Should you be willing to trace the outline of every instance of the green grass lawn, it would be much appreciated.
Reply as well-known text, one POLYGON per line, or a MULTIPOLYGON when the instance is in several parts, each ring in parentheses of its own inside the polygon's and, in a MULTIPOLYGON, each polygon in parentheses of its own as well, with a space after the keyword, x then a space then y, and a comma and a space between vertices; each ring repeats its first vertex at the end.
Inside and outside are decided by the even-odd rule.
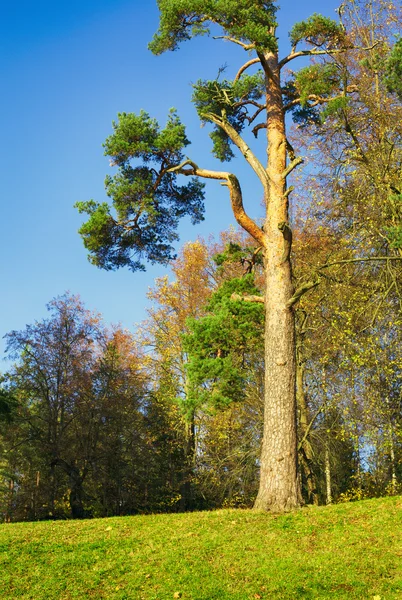
POLYGON ((402 599, 402 498, 384 498, 328 507, 306 508, 294 513, 278 516, 244 510, 224 510, 213 512, 125 517, 79 521, 8 524, 0 525, 0 600, 27 599, 79 599, 83 598, 157 600, 178 598, 196 600, 364 599, 375 600, 402 599))

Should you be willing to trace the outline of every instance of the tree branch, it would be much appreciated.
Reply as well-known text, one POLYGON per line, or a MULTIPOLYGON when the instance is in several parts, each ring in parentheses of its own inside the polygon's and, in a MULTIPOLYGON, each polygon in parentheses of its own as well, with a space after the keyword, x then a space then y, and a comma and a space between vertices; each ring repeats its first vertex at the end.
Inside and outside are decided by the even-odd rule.
POLYGON ((402 256, 388 256, 386 257, 369 257, 365 258, 347 259, 331 262, 333 263, 328 263, 317 268, 317 270, 325 269, 334 266, 338 265, 351 264, 359 262, 383 261, 397 260, 398 261, 402 260, 402 256))
MULTIPOLYGON (((263 110, 266 109, 266 105, 262 105, 264 106, 260 106, 251 117, 246 116, 245 118, 247 119, 249 126, 263 110)), ((254 129, 252 131, 254 134, 254 129)))
POLYGON ((284 65, 293 60, 299 57, 307 56, 328 55, 332 55, 346 52, 351 50, 355 50, 366 51, 372 49, 380 43, 380 40, 370 46, 361 48, 359 47, 353 47, 334 49, 319 50, 315 49, 296 51, 298 52, 293 51, 279 62, 279 68, 281 69, 284 65))
POLYGON ((298 450, 299 452, 307 439, 310 432, 315 421, 320 414, 328 403, 328 400, 325 400, 317 410, 314 414, 310 421, 310 422, 307 427, 303 436, 298 445, 298 450))
POLYGON ((243 49, 247 51, 255 49, 255 44, 246 44, 235 38, 228 36, 213 36, 213 39, 217 40, 220 39, 226 40, 241 46, 243 49))
MULTIPOLYGON (((350 264, 361 262, 381 261, 398 260, 396 261, 402 260, 402 257, 372 257, 357 259, 348 259, 337 261, 323 265, 317 268, 317 271, 328 268, 332 266, 350 264)), ((318 286, 321 282, 320 279, 325 274, 317 273, 319 279, 313 282, 309 282, 299 287, 295 292, 291 299, 287 302, 286 307, 291 308, 304 294, 318 286)), ((387 295, 393 286, 393 283, 387 293, 387 295)))
POLYGON ((314 282, 309 282, 305 284, 304 284, 297 289, 294 294, 286 304, 286 306, 288 309, 292 308, 295 303, 299 301, 302 296, 312 289, 316 287, 320 284, 320 280, 319 279, 314 282))
POLYGON ((252 132, 256 139, 258 136, 258 131, 261 129, 266 129, 267 127, 267 126, 266 122, 258 124, 252 129, 252 132))
POLYGON ((357 137, 350 124, 349 120, 345 111, 343 110, 343 114, 345 121, 345 130, 351 137, 353 141, 353 142, 360 153, 362 157, 363 161, 366 165, 370 166, 369 160, 368 159, 357 137))
POLYGON ((228 121, 222 118, 219 118, 215 115, 211 113, 206 113, 204 116, 222 129, 229 137, 234 144, 240 151, 260 180, 264 188, 265 193, 268 195, 269 190, 268 185, 268 175, 262 164, 254 154, 248 145, 234 128, 230 125, 228 121))
POLYGON ((289 175, 296 167, 304 162, 304 158, 298 157, 292 161, 282 173, 281 178, 286 179, 289 175))
POLYGON ((235 175, 227 172, 214 171, 199 168, 198 165, 189 159, 187 159, 180 164, 169 168, 166 172, 172 172, 179 173, 186 176, 197 176, 202 178, 220 180, 222 181, 222 185, 227 186, 229 189, 231 204, 233 213, 236 220, 242 228, 250 234, 259 244, 265 248, 267 243, 266 236, 262 229, 247 214, 244 208, 240 183, 235 175), (184 168, 187 166, 191 167, 188 169, 184 168))
POLYGON ((239 70, 234 79, 235 82, 238 81, 243 72, 251 66, 255 64, 260 62, 260 60, 257 56, 256 58, 252 59, 244 64, 239 70))
POLYGON ((255 295, 242 295, 235 293, 233 293, 230 298, 232 300, 241 300, 247 302, 252 302, 263 303, 265 302, 264 297, 255 295))

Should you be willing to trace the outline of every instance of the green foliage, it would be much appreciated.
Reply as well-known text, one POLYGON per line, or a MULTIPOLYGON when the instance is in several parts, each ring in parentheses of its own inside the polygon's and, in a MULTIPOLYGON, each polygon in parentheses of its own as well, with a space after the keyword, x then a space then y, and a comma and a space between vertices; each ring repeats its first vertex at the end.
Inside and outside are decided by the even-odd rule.
POLYGON ((332 99, 326 104, 324 108, 320 113, 320 118, 321 122, 324 122, 326 118, 345 110, 348 106, 351 100, 346 96, 336 98, 332 99))
POLYGON ((389 56, 386 65, 385 83, 389 92, 395 93, 402 101, 402 38, 395 43, 389 56))
POLYGON ((311 96, 318 96, 322 98, 326 98, 335 90, 339 87, 339 71, 337 66, 331 62, 324 64, 314 64, 306 67, 299 70, 295 76, 294 84, 300 96, 300 103, 302 107, 306 107, 311 96))
POLYGON ((148 48, 155 54, 160 54, 168 50, 176 50, 181 42, 188 40, 198 35, 208 34, 210 24, 215 24, 221 27, 225 35, 236 39, 246 44, 254 44, 258 50, 277 50, 277 41, 271 30, 275 24, 276 7, 273 2, 257 0, 157 0, 160 12, 160 26, 148 48))
MULTIPOLYGON (((204 122, 209 120, 209 115, 214 115, 227 121, 239 134, 247 122, 248 111, 246 103, 259 101, 265 92, 264 74, 260 71, 252 75, 245 74, 236 81, 200 80, 194 85, 193 101, 200 119, 204 122)), ((234 157, 231 147, 231 141, 225 132, 219 127, 215 127, 210 136, 213 141, 213 154, 222 161, 229 160, 234 157)))
POLYGON ((246 272, 251 272, 256 265, 262 265, 263 262, 261 253, 257 253, 253 247, 243 247, 236 243, 229 242, 226 246, 223 252, 215 255, 213 259, 218 268, 222 267, 227 263, 237 263, 246 266, 246 272))
POLYGON ((330 44, 332 47, 341 43, 344 43, 345 39, 344 29, 335 21, 319 14, 314 14, 306 20, 295 24, 292 28, 289 34, 290 40, 293 45, 296 45, 303 40, 312 45, 319 47, 330 44))
POLYGON ((292 116, 293 121, 298 124, 299 127, 304 128, 311 124, 319 124, 320 122, 319 110, 314 106, 310 106, 308 103, 302 107, 298 101, 299 95, 297 88, 296 88, 294 79, 286 82, 282 89, 283 96, 286 101, 290 103, 292 116))
POLYGON ((115 216, 108 204, 91 201, 76 203, 79 212, 89 214, 89 219, 79 230, 89 254, 89 261, 98 267, 109 270, 127 266, 133 271, 144 270, 143 257, 152 263, 166 263, 175 257, 171 243, 178 239, 177 228, 181 217, 189 216, 193 224, 203 220, 203 184, 193 177, 187 185, 180 186, 176 184, 177 174, 168 171, 170 167, 178 165, 184 158, 182 151, 189 143, 185 134, 185 128, 172 108, 165 128, 161 129, 156 121, 143 111, 139 115, 120 113, 118 122, 113 122, 114 133, 105 141, 105 155, 111 157, 111 165, 119 167, 116 176, 107 176, 105 182, 106 194, 111 198, 115 216), (133 159, 141 159, 143 164, 137 165, 132 163, 133 159))
POLYGON ((395 193, 390 195, 389 199, 390 217, 393 223, 393 224, 385 228, 385 231, 390 243, 391 248, 395 248, 398 249, 402 248, 402 194, 398 193, 395 193))
POLYGON ((190 319, 188 323, 191 333, 184 336, 184 347, 189 356, 188 369, 189 378, 193 389, 191 402, 216 408, 225 406, 234 401, 242 400, 252 369, 250 358, 253 349, 262 347, 263 339, 263 324, 264 312, 262 304, 231 299, 232 294, 260 294, 254 284, 253 275, 250 274, 240 279, 234 279, 224 282, 212 296, 207 306, 208 314, 200 319, 190 319))
POLYGON ((239 244, 233 242, 229 242, 226 246, 223 252, 217 254, 212 258, 217 266, 223 266, 227 261, 235 263, 241 262, 249 253, 249 249, 242 248, 239 244))
POLYGON ((398 249, 402 248, 402 227, 400 226, 391 226, 386 229, 386 232, 388 237, 390 241, 390 247, 393 248, 398 249))
POLYGON ((13 410, 15 410, 17 403, 15 398, 10 390, 4 387, 4 383, 5 379, 0 376, 0 422, 3 421, 9 422, 12 418, 13 410))

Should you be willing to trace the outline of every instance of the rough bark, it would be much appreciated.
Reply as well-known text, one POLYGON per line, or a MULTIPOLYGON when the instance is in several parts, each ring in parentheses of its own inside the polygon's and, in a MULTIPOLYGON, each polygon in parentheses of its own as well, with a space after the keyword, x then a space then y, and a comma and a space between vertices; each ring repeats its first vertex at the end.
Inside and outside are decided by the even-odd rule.
POLYGON ((296 364, 295 357, 295 326, 293 309, 286 307, 293 294, 290 258, 288 199, 286 192, 286 135, 277 54, 269 53, 261 59, 266 75, 267 101, 268 183, 269 191, 266 200, 266 218, 264 228, 267 240, 264 255, 266 283, 265 304, 265 385, 264 430, 261 459, 260 487, 255 503, 255 509, 281 512, 292 510, 299 505, 300 494, 297 465, 296 404, 295 381, 296 364))
POLYGON ((292 239, 288 210, 289 191, 286 186, 286 178, 301 161, 296 158, 287 166, 287 144, 278 58, 276 53, 268 53, 258 56, 266 76, 267 140, 268 163, 265 169, 241 137, 223 116, 209 114, 204 116, 224 130, 257 175, 263 187, 266 206, 266 217, 263 229, 247 214, 244 208, 241 188, 238 180, 234 174, 203 169, 189 159, 168 170, 188 176, 194 175, 199 177, 220 180, 228 187, 234 217, 241 227, 250 234, 263 249, 265 277, 265 376, 264 431, 260 467, 260 485, 254 508, 279 512, 289 511, 300 505, 301 494, 297 466, 296 393, 295 325, 293 307, 295 302, 290 259, 292 239))

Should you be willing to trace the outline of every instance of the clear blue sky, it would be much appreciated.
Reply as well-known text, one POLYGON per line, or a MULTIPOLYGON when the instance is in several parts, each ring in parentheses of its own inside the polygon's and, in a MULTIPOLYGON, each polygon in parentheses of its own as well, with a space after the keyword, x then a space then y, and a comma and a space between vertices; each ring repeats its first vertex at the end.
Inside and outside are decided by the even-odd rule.
MULTIPOLYGON (((111 122, 120 111, 137 112, 143 108, 163 122, 170 107, 176 107, 193 142, 187 153, 202 166, 216 168, 210 149, 208 132, 200 127, 190 101, 191 83, 200 78, 214 78, 219 67, 228 62, 228 77, 248 58, 244 52, 224 42, 203 38, 188 42, 177 52, 154 57, 146 48, 158 26, 158 12, 155 0, 22 0, 3 3, 0 27, 0 62, 2 77, 2 92, 0 96, 1 133, 1 155, 0 282, 0 356, 4 351, 3 336, 12 329, 20 329, 46 315, 45 304, 67 290, 82 297, 88 308, 101 311, 107 323, 120 322, 129 329, 145 317, 146 293, 154 278, 166 273, 167 269, 151 267, 146 273, 133 274, 127 271, 105 272, 90 265, 77 230, 83 219, 72 206, 78 200, 105 200, 103 181, 109 168, 101 144, 111 132, 111 122)), ((215 183, 208 186, 205 223, 194 228, 188 221, 181 226, 181 242, 225 230, 233 221, 226 192, 215 183)), ((318 11, 335 18, 336 0, 300 2, 283 0, 279 16, 283 52, 287 50, 287 31, 293 23, 318 11)), ((236 160, 231 168, 240 174, 247 205, 260 206, 260 191, 251 174, 236 160)), ((5 371, 6 363, 0 364, 0 371, 5 371)))

